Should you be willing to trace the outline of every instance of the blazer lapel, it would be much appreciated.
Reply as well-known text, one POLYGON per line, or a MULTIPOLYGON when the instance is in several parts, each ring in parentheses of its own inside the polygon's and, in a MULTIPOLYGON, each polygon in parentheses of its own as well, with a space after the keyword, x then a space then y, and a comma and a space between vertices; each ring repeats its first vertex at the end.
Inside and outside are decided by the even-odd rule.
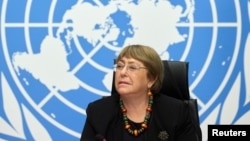
MULTIPOLYGON (((114 137, 113 141, 123 141, 123 133, 124 127, 122 125, 124 124, 119 124, 114 128, 113 129, 113 137, 114 137)), ((120 123, 122 123, 121 121, 120 123)))
MULTIPOLYGON (((169 135, 167 130, 163 127, 163 123, 159 117, 158 113, 159 114, 160 113, 156 107, 156 105, 153 105, 153 112, 152 112, 149 124, 149 126, 146 132, 147 132, 146 135, 146 141, 168 141, 169 135)), ((166 113, 161 113, 161 117, 162 116, 166 113)))
POLYGON ((113 122, 112 121, 112 125, 110 125, 109 130, 108 137, 107 137, 108 139, 106 140, 111 141, 123 141, 123 133, 124 129, 123 125, 123 121, 121 117, 123 115, 119 114, 118 113, 118 118, 115 118, 113 122))

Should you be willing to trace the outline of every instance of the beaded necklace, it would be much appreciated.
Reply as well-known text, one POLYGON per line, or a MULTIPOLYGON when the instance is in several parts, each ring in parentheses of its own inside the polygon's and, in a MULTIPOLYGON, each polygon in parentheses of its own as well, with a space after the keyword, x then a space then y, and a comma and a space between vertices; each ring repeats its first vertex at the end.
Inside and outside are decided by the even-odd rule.
POLYGON ((127 132, 135 136, 137 136, 143 132, 148 126, 148 121, 150 117, 150 113, 152 112, 152 107, 151 109, 153 102, 153 96, 151 92, 149 90, 148 95, 149 96, 148 107, 146 109, 146 114, 144 120, 141 124, 141 128, 137 129, 132 129, 130 124, 129 123, 127 115, 127 110, 124 105, 122 100, 120 98, 120 107, 122 111, 123 115, 123 118, 125 126, 125 130, 129 131, 127 132))

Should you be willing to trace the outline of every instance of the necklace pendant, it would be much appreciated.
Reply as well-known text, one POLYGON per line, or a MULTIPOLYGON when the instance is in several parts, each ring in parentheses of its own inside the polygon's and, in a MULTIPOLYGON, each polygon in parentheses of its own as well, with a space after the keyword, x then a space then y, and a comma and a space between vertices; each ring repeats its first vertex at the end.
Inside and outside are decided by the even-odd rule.
POLYGON ((135 136, 138 136, 138 130, 135 129, 134 132, 133 132, 135 136))

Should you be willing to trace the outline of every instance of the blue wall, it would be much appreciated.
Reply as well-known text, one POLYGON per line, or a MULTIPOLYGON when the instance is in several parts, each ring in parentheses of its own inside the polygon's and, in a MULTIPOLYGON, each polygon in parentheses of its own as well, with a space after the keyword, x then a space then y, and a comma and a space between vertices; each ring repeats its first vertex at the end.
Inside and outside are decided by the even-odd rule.
POLYGON ((250 0, 229 0, 193 1, 176 0, 166 1, 134 1, 130 3, 123 1, 119 2, 113 1, 95 1, 87 0, 83 1, 67 0, 54 1, 48 0, 27 1, 23 0, 2 0, 1 5, 1 15, 0 74, 0 140, 79 140, 86 116, 85 110, 88 103, 104 96, 110 94, 113 60, 122 47, 134 43, 144 44, 154 47, 163 59, 185 61, 189 62, 189 84, 191 97, 198 99, 199 113, 204 140, 207 140, 207 124, 250 124, 250 68, 249 57, 250 47, 249 8, 250 0))

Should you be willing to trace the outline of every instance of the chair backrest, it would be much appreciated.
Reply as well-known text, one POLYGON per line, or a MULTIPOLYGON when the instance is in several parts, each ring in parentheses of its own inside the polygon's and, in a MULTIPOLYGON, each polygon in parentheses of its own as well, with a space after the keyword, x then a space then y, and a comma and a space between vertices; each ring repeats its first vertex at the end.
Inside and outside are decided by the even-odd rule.
POLYGON ((176 61, 169 61, 163 60, 164 67, 165 71, 164 74, 164 78, 162 87, 160 91, 162 93, 178 99, 185 100, 191 99, 190 98, 188 80, 188 67, 189 63, 188 62, 176 61))
POLYGON ((199 116, 198 111, 197 100, 195 99, 191 99, 190 97, 188 80, 188 76, 189 62, 179 61, 167 61, 163 60, 165 71, 165 73, 163 85, 160 92, 162 93, 178 99, 184 100, 184 101, 187 105, 189 108, 189 110, 190 116, 194 125, 195 125, 195 129, 197 134, 197 138, 201 141, 202 139, 202 134, 200 126, 199 116))

